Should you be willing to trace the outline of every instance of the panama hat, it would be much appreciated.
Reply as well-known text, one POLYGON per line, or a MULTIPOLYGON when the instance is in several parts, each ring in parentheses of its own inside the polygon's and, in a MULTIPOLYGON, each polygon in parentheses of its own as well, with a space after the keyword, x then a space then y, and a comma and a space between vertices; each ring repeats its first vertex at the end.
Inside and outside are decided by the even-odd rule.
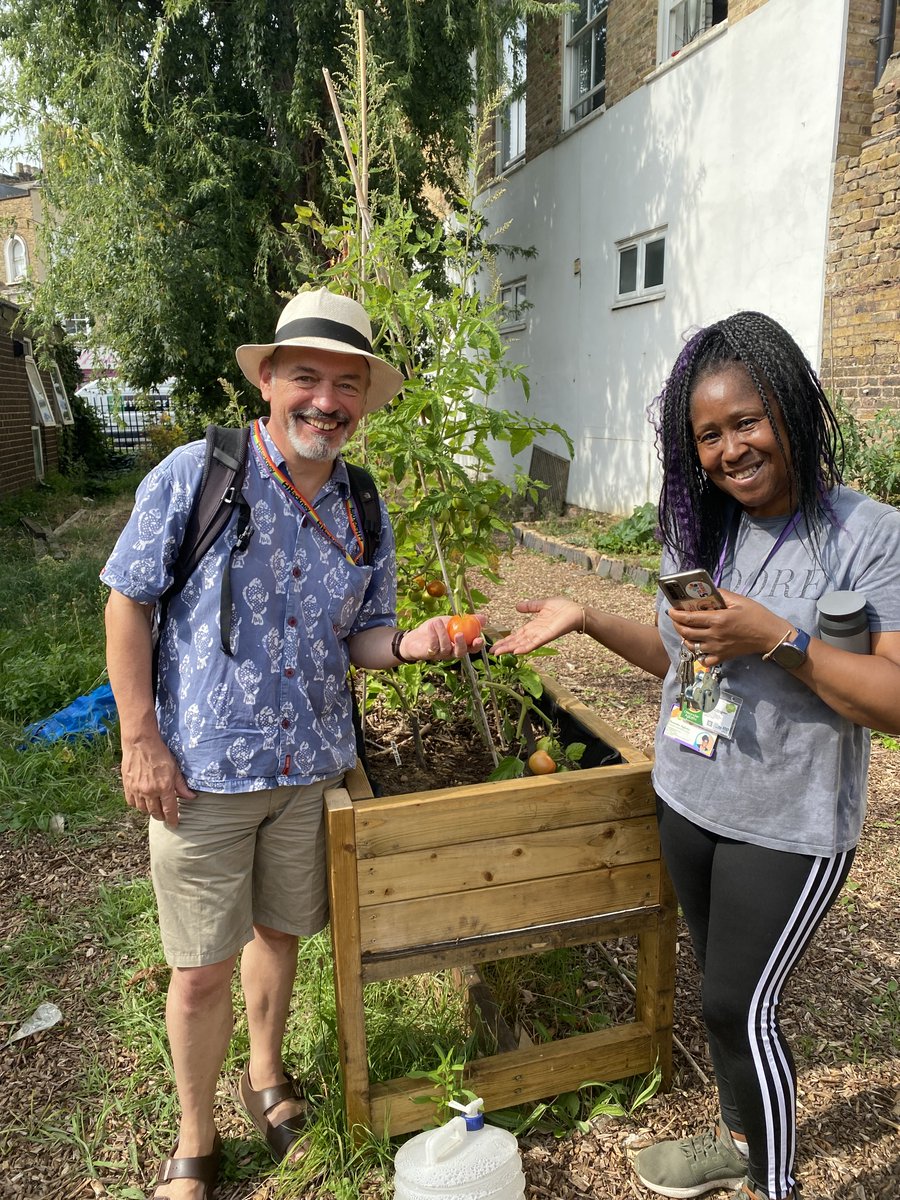
POLYGON ((298 294, 289 301, 279 317, 274 342, 267 344, 243 344, 236 349, 236 357, 241 370, 250 383, 258 388, 261 362, 281 346, 305 347, 338 353, 360 355, 368 360, 371 374, 367 393, 365 411, 370 412, 382 407, 396 396, 405 382, 404 376, 390 364, 373 353, 371 322, 364 308, 352 298, 335 294, 323 288, 298 294))

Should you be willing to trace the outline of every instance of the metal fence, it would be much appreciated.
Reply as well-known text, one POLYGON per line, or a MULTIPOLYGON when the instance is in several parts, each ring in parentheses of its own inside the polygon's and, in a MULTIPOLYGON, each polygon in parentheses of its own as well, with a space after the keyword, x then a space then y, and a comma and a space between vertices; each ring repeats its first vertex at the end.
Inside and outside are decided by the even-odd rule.
POLYGON ((149 431, 167 417, 171 410, 171 397, 162 393, 141 394, 128 392, 118 394, 85 387, 78 392, 79 396, 97 416, 108 446, 116 454, 132 454, 149 441, 149 431))

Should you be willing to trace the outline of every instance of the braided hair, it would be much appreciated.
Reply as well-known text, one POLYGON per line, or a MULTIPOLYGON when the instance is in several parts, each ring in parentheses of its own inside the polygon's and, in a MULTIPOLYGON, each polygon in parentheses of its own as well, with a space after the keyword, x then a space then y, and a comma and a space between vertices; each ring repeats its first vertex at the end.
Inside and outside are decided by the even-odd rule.
POLYGON ((683 568, 702 567, 714 570, 739 505, 710 482, 701 466, 692 427, 690 408, 692 393, 701 379, 737 363, 746 369, 754 384, 788 468, 798 509, 815 549, 823 520, 829 516, 828 489, 841 482, 843 444, 836 417, 807 358, 789 333, 771 317, 745 310, 700 330, 685 344, 655 404, 656 447, 664 470, 659 505, 659 523, 663 540, 683 568), (785 448, 773 412, 773 401, 781 412, 788 443, 785 448))

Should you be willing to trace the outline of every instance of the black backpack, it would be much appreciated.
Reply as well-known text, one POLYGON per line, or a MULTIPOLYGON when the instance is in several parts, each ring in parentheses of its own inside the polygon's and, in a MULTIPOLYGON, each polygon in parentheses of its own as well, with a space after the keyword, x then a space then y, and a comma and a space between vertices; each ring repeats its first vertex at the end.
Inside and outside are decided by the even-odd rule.
MULTIPOLYGON (((250 431, 250 426, 237 429, 210 424, 206 431, 206 450, 201 484, 193 503, 173 571, 173 582, 158 600, 156 616, 157 645, 171 598, 180 593, 204 556, 221 535, 236 513, 237 537, 223 571, 220 595, 220 634, 222 650, 228 657, 233 654, 231 643, 231 566, 234 553, 245 550, 253 533, 250 509, 242 493, 250 431)), ((351 497, 360 520, 363 543, 363 564, 371 565, 380 540, 381 530, 381 511, 377 489, 371 475, 364 468, 347 463, 351 497)), ((155 655, 154 660, 154 682, 157 676, 155 655)))

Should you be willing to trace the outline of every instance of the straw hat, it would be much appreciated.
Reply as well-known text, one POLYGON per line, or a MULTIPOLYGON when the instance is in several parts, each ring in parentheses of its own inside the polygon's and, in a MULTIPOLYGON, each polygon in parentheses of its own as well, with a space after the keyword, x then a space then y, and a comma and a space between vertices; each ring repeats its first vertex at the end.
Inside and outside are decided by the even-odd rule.
POLYGON ((260 364, 280 346, 298 346, 339 353, 361 355, 369 361, 371 373, 364 411, 371 412, 385 405, 397 395, 406 380, 400 372, 373 352, 371 322, 364 308, 352 298, 335 294, 324 289, 299 293, 287 303, 279 318, 274 341, 265 345, 247 344, 239 346, 236 351, 237 361, 246 378, 255 386, 259 386, 260 364))

